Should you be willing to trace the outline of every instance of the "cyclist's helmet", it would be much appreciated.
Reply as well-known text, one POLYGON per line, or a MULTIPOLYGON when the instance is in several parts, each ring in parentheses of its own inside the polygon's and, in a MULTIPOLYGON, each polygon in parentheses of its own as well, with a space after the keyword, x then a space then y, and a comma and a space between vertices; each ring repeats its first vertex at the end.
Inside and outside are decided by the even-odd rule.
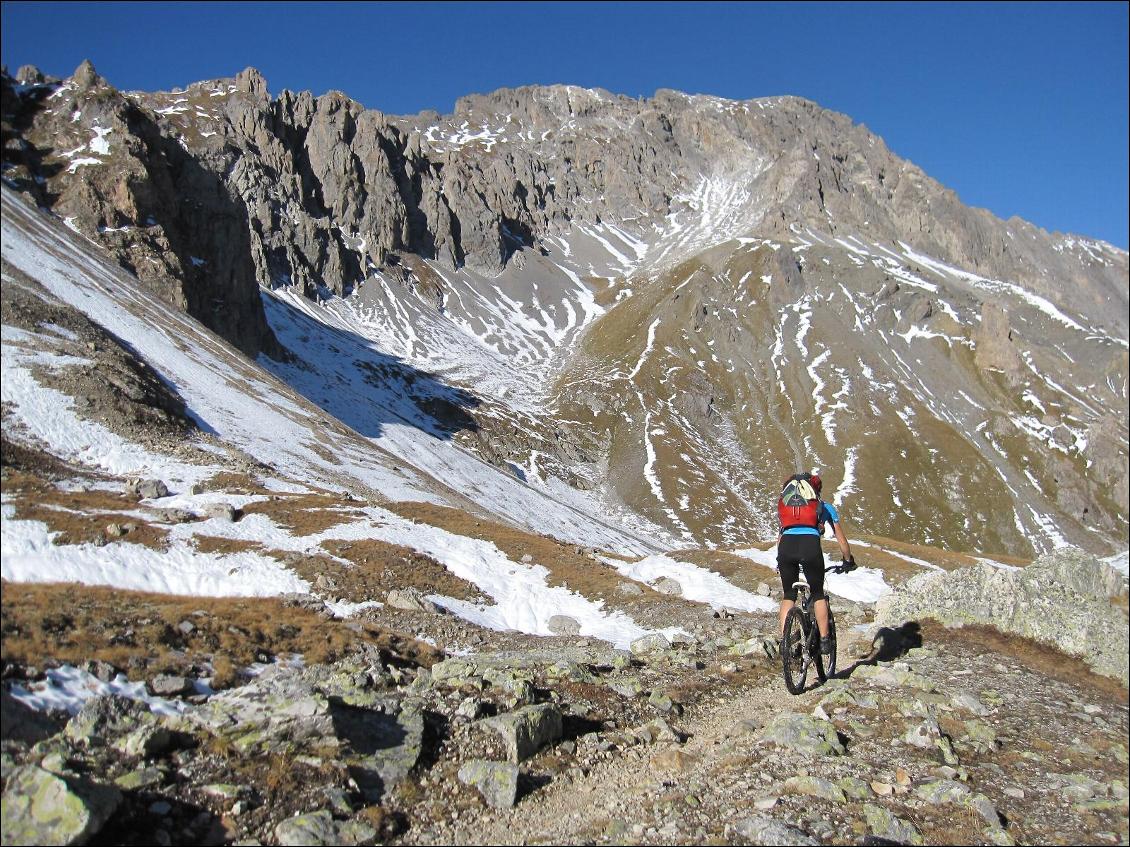
POLYGON ((809 481, 818 497, 821 494, 822 486, 822 481, 819 475, 814 471, 811 473, 808 481, 809 481))

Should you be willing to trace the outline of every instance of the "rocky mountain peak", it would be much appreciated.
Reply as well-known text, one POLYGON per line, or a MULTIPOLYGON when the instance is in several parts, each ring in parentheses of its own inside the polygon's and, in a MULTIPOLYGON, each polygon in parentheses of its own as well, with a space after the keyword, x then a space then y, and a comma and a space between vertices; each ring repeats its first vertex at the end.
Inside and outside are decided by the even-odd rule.
POLYGON ((248 67, 235 76, 234 83, 238 90, 249 94, 267 96, 268 94, 267 81, 258 70, 252 67, 248 67))

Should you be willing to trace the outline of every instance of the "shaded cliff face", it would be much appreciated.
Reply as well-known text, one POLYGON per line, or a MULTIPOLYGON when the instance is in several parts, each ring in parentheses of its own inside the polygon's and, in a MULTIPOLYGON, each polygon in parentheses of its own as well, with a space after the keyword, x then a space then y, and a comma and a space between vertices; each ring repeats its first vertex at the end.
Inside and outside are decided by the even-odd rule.
POLYGON ((278 340, 321 376, 322 405, 355 427, 364 423, 372 379, 340 336, 322 337, 270 318, 279 299, 477 394, 475 424, 458 435, 466 447, 531 483, 589 489, 689 542, 731 544, 772 533, 772 488, 791 469, 819 464, 830 473, 852 522, 869 532, 964 549, 1026 554, 1068 541, 1103 549, 1124 544, 1127 512, 1127 256, 1125 251, 970 209, 863 127, 798 97, 736 101, 664 91, 640 100, 566 86, 513 89, 462 98, 451 115, 390 116, 365 108, 341 93, 271 95, 255 70, 169 92, 117 92, 85 65, 64 83, 48 83, 28 69, 4 86, 5 176, 102 246, 141 280, 247 352, 279 354, 278 340))
POLYGON ((280 355, 281 351, 264 318, 251 255, 246 206, 223 181, 224 161, 202 162, 161 127, 159 117, 108 85, 87 62, 65 83, 47 83, 28 71, 20 81, 3 80, 4 177, 10 184, 28 191, 72 227, 108 250, 116 260, 167 301, 183 309, 248 354, 280 355))

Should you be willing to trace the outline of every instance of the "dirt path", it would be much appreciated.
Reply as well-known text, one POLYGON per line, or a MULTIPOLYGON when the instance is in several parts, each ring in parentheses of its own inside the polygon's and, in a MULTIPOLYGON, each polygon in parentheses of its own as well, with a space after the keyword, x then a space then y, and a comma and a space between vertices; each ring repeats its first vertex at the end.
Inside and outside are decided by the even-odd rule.
POLYGON ((414 843, 498 844, 585 843, 780 843, 772 839, 801 837, 827 843, 857 843, 864 837, 919 843, 1116 843, 1127 839, 1126 769, 1128 712, 1125 692, 1084 671, 1085 678, 1066 678, 1048 655, 999 643, 986 652, 979 638, 930 633, 925 646, 887 663, 847 668, 851 675, 793 697, 787 694, 779 674, 766 671, 741 689, 720 688, 671 724, 688 739, 613 749, 579 769, 538 786, 536 761, 525 765, 535 782, 513 810, 466 808, 444 826, 413 833, 414 843), (844 755, 824 755, 767 744, 759 730, 777 717, 834 729, 845 746, 844 755), (795 831, 757 829, 770 819, 795 831), (810 719, 818 704, 830 721, 810 719), (934 739, 944 736, 951 747, 946 754, 934 739), (914 739, 934 733, 926 744, 914 739))
MULTIPOLYGON (((711 836, 722 837, 726 822, 686 801, 688 795, 702 801, 719 771, 732 770, 740 758, 734 740, 743 736, 752 741, 753 729, 779 713, 811 709, 827 690, 811 689, 798 697, 789 696, 779 675, 767 675, 737 691, 721 688, 704 704, 671 723, 688 738, 682 745, 672 742, 638 746, 608 754, 582 777, 556 779, 510 811, 485 813, 469 826, 457 825, 443 837, 457 844, 581 843, 608 836, 614 840, 704 841, 711 836), (673 804, 682 807, 676 816, 667 808, 673 804)), ((735 814, 754 812, 737 801, 730 810, 735 814)), ((754 778, 741 789, 746 792, 761 780, 754 778)))

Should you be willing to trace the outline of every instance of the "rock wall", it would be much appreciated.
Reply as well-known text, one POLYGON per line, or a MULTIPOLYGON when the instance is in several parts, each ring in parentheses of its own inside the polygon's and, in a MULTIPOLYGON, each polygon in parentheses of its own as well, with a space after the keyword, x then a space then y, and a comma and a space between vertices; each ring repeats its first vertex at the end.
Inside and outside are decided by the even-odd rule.
POLYGON ((982 624, 1055 646, 1066 653, 1078 657, 1097 672, 1120 680, 1125 687, 1130 683, 1130 671, 1125 660, 1130 650, 1130 630, 1125 612, 1109 601, 1125 589, 1122 576, 1095 557, 1070 548, 1045 555, 1024 569, 1004 570, 985 564, 949 572, 928 572, 914 577, 877 603, 876 624, 895 627, 926 616, 949 626, 982 624))

